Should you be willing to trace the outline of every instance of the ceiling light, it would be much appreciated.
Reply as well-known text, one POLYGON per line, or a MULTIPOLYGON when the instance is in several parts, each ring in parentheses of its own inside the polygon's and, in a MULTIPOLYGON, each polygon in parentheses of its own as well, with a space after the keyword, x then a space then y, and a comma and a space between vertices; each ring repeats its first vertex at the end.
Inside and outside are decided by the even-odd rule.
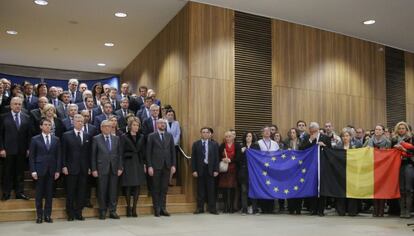
POLYGON ((114 14, 116 15, 114 16, 121 18, 127 17, 127 14, 122 12, 118 12, 114 14))
POLYGON ((101 67, 103 67, 107 65, 104 63, 98 63, 97 65, 101 67))
POLYGON ((7 30, 6 33, 10 35, 16 35, 19 33, 17 31, 11 30, 7 30))
POLYGON ((114 43, 108 42, 103 44, 108 47, 113 47, 114 45, 114 43))
POLYGON ((45 6, 48 5, 48 1, 44 0, 35 0, 34 3, 41 6, 45 6))
POLYGON ((362 23, 366 25, 371 25, 375 23, 376 21, 372 19, 371 20, 367 20, 362 23))

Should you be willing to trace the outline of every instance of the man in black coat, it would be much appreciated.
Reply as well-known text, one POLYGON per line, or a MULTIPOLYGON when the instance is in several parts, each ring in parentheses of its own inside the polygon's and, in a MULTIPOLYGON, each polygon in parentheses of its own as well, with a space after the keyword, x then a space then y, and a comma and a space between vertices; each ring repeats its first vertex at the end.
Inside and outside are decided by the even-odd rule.
POLYGON ((160 119, 156 121, 157 127, 157 131, 152 133, 148 136, 146 154, 148 173, 152 178, 152 196, 154 212, 154 216, 158 217, 161 215, 166 216, 170 216, 166 209, 166 195, 167 195, 170 173, 174 174, 176 169, 176 155, 173 137, 170 133, 166 132, 166 120, 160 119))
POLYGON ((197 178, 197 208, 194 214, 199 214, 204 212, 204 206, 206 199, 206 191, 207 189, 208 201, 208 211, 212 214, 218 214, 216 209, 215 190, 215 179, 219 173, 219 160, 220 162, 218 144, 214 141, 211 140, 211 133, 209 127, 203 127, 200 131, 201 135, 201 139, 194 142, 192 146, 192 152, 191 157, 193 173, 193 177, 197 178))
POLYGON ((52 207, 53 185, 54 180, 58 179, 60 175, 61 163, 61 154, 59 138, 51 134, 52 122, 42 117, 40 124, 42 133, 33 137, 30 146, 29 159, 31 175, 36 182, 36 194, 35 201, 37 217, 36 223, 42 223, 43 219, 50 224, 54 221, 51 218, 52 207), (43 208, 43 198, 45 198, 45 204, 43 208))
MULTIPOLYGON (((331 146, 331 141, 329 137, 319 132, 319 124, 316 122, 311 122, 309 125, 309 134, 308 138, 304 139, 302 143, 301 144, 300 149, 303 150, 308 148, 314 145, 319 145, 320 148, 328 147, 329 149, 331 146)), ((324 211, 326 203, 326 196, 321 196, 319 197, 315 197, 311 199, 311 214, 314 215, 324 216, 324 211)))
POLYGON ((131 113, 134 114, 132 110, 129 109, 129 101, 127 97, 122 97, 120 103, 121 109, 115 111, 115 115, 117 116, 119 129, 124 130, 126 129, 127 123, 126 119, 127 115, 131 113))
POLYGON ((158 120, 159 116, 159 106, 155 104, 152 104, 150 108, 150 110, 151 116, 143 121, 142 124, 142 131, 143 135, 147 138, 150 134, 157 131, 157 127, 156 122, 158 120))
POLYGON ((24 177, 25 163, 28 152, 30 140, 32 136, 32 123, 28 115, 21 112, 23 101, 20 97, 15 97, 11 99, 10 106, 11 111, 3 114, 0 117, 0 157, 4 159, 3 169, 2 186, 3 193, 2 200, 8 200, 10 197, 10 193, 13 187, 15 191, 17 199, 30 199, 23 193, 24 187, 24 177))
POLYGON ((90 173, 90 166, 91 162, 90 155, 90 136, 85 132, 83 130, 84 119, 82 115, 76 114, 74 117, 74 129, 63 134, 62 141, 62 154, 63 166, 62 173, 66 176, 67 190, 66 209, 68 217, 68 221, 72 221, 75 219, 83 221, 82 210, 85 204, 85 199, 87 187, 88 177, 90 173))

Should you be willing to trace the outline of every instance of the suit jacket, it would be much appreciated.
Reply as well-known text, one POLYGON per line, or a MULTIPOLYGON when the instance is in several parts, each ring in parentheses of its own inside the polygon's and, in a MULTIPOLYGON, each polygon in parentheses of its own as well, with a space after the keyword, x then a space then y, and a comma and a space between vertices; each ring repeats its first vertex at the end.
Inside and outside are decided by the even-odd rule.
POLYGON ((37 176, 45 176, 49 169, 49 175, 52 176, 57 172, 61 173, 60 172, 61 168, 61 158, 60 141, 56 136, 50 135, 50 146, 49 150, 47 150, 45 142, 42 135, 40 134, 33 137, 31 141, 30 147, 29 158, 30 168, 31 172, 37 172, 37 176))
POLYGON ((176 166, 176 153, 173 139, 172 135, 167 132, 164 132, 164 138, 162 141, 158 132, 154 132, 149 135, 147 140, 146 151, 147 166, 152 167, 156 170, 161 170, 165 165, 168 169, 172 166, 176 166))
POLYGON ((100 126, 102 122, 103 121, 107 119, 107 116, 103 113, 99 115, 94 118, 94 120, 93 125, 98 129, 98 133, 100 133, 100 126))
POLYGON ((74 125, 73 127, 73 123, 70 117, 68 117, 64 119, 63 118, 62 123, 64 127, 65 131, 69 131, 69 130, 73 129, 74 125))
POLYGON ((30 116, 33 128, 35 132, 35 134, 39 134, 40 132, 40 130, 39 123, 42 117, 41 116, 41 112, 39 108, 37 108, 30 111, 30 116))
POLYGON ((81 102, 76 104, 78 107, 78 112, 79 112, 85 109, 86 107, 84 102, 81 102))
POLYGON ((58 117, 63 120, 64 119, 68 117, 68 112, 67 108, 65 112, 64 105, 65 105, 63 102, 59 104, 56 108, 56 112, 58 117))
POLYGON ((0 108, 0 114, 5 113, 8 111, 5 109, 9 104, 10 106, 9 102, 8 97, 3 94, 0 101, 1 101, 0 108))
POLYGON ((25 155, 29 147, 30 139, 32 136, 32 124, 30 119, 28 115, 27 115, 22 112, 20 114, 20 126, 18 130, 13 116, 11 112, 7 112, 0 116, 0 150, 6 150, 6 155, 25 155))
POLYGON ((171 124, 171 128, 168 122, 167 127, 167 132, 171 133, 174 139, 174 143, 176 146, 179 145, 181 132, 180 125, 178 121, 173 121, 171 124))
POLYGON ((113 100, 110 100, 111 106, 112 104, 113 111, 115 111, 121 108, 120 106, 120 102, 115 99, 115 104, 116 105, 113 104, 114 102, 113 100))
POLYGON ((63 104, 57 97, 57 105, 55 105, 53 100, 55 99, 49 98, 49 103, 55 106, 55 108, 63 104))
POLYGON ((79 103, 83 101, 81 92, 77 91, 75 93, 75 98, 72 98, 72 93, 69 89, 69 91, 71 95, 71 103, 79 103))
POLYGON ((92 141, 92 139, 94 136, 98 134, 98 130, 97 129, 94 125, 87 123, 89 124, 85 124, 87 125, 87 130, 84 130, 82 131, 87 132, 90 138, 90 141, 92 141))
MULTIPOLYGON (((127 122, 123 114, 122 109, 118 109, 120 110, 115 111, 115 114, 118 118, 118 125, 121 130, 125 130, 126 125, 127 127, 127 122)), ((127 112, 128 115, 130 113, 135 114, 132 110, 128 109, 127 112)))
POLYGON ((310 137, 309 135, 308 138, 304 139, 301 145, 300 149, 303 150, 308 148, 318 143, 319 142, 323 142, 326 146, 330 148, 331 146, 331 139, 327 136, 323 134, 320 134, 319 139, 319 140, 314 139, 311 143, 309 139, 310 137))
POLYGON ((64 132, 62 139, 62 160, 63 162, 62 167, 67 167, 70 175, 77 175, 79 174, 88 175, 88 169, 90 169, 91 161, 90 155, 91 153, 91 144, 90 137, 87 133, 83 132, 83 142, 81 143, 74 130, 64 132))
POLYGON ((28 102, 27 101, 27 97, 25 94, 24 98, 23 105, 28 111, 30 111, 34 109, 38 108, 38 97, 37 97, 33 95, 32 94, 30 103, 28 102))
POLYGON ((192 148, 191 160, 192 164, 192 169, 194 173, 196 171, 199 176, 203 176, 207 174, 208 174, 213 177, 214 172, 219 172, 219 165, 220 159, 219 148, 218 144, 214 141, 209 140, 208 143, 208 173, 204 173, 203 166, 205 165, 204 160, 202 141, 203 140, 198 140, 193 143, 192 148))
POLYGON ((98 171, 98 175, 106 175, 110 174, 110 167, 112 167, 112 174, 117 175, 117 170, 123 170, 122 155, 122 149, 119 137, 110 134, 111 139, 111 143, 112 149, 108 151, 103 133, 93 137, 92 146, 92 150, 91 159, 92 157, 91 166, 91 171, 98 171))
POLYGON ((96 116, 95 117, 103 113, 103 111, 101 107, 102 106, 97 106, 97 107, 93 109, 94 113, 96 116))
POLYGON ((148 116, 144 106, 136 113, 136 115, 140 120, 142 124, 147 118, 151 117, 151 113, 149 111, 149 116, 148 116))
POLYGON ((149 134, 150 134, 154 132, 154 126, 152 117, 150 117, 148 118, 142 122, 142 132, 146 138, 149 134))

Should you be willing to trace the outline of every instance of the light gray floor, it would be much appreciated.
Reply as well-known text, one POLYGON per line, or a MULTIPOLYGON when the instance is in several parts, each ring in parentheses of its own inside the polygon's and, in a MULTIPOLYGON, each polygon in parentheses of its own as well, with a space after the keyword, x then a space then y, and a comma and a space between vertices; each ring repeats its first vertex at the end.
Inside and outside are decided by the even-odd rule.
POLYGON ((45 223, 38 225, 33 222, 22 222, 0 223, 0 236, 28 235, 32 236, 41 235, 67 235, 74 236, 89 235, 110 236, 119 235, 125 236, 136 235, 168 235, 191 236, 227 236, 231 235, 244 236, 257 236, 261 235, 274 236, 296 235, 301 236, 321 236, 325 235, 334 236, 350 235, 355 236, 361 235, 365 236, 376 235, 396 236, 403 235, 414 235, 412 228, 408 228, 406 224, 414 221, 395 218, 386 217, 381 219, 367 216, 347 217, 330 216, 326 217, 319 217, 304 215, 300 216, 280 215, 241 216, 240 214, 227 215, 223 214, 217 216, 206 214, 201 215, 185 214, 176 214, 171 217, 156 218, 152 216, 143 216, 136 218, 121 218, 121 220, 106 220, 88 219, 83 222, 76 221, 72 222, 57 220, 52 224, 45 223))

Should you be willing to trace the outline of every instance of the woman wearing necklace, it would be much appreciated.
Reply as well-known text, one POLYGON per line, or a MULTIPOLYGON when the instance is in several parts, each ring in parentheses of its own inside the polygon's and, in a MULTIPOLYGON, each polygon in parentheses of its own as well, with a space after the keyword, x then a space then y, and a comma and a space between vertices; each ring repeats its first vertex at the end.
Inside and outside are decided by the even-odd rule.
MULTIPOLYGON (((260 150, 259 146, 256 142, 256 135, 252 132, 247 131, 244 135, 241 149, 241 153, 240 157, 237 162, 238 172, 238 180, 241 187, 241 197, 242 211, 242 215, 246 215, 248 206, 248 179, 249 181, 248 172, 248 165, 246 153, 248 149, 260 150)), ((253 211, 254 215, 258 213, 257 205, 257 201, 255 199, 251 199, 253 211)))
MULTIPOLYGON (((375 128, 374 135, 370 138, 367 141, 364 145, 365 146, 372 147, 380 149, 386 149, 391 147, 391 141, 384 135, 385 127, 381 125, 377 125, 375 128)), ((374 217, 384 217, 385 199, 374 199, 373 201, 374 205, 374 209, 373 214, 374 217)))
MULTIPOLYGON (((413 162, 414 157, 402 158, 400 170, 400 191, 401 195, 400 200, 400 218, 410 218, 411 216, 412 199, 413 195, 414 173, 414 160, 413 162)), ((405 142, 413 144, 413 140, 411 130, 406 122, 398 122, 394 129, 393 137, 391 142, 391 146, 405 152, 408 152, 405 148, 401 146, 401 142, 405 142)), ((392 208, 390 205, 390 211, 392 208)))
MULTIPOLYGON (((358 209, 359 201, 358 199, 346 198, 336 198, 336 205, 335 207, 337 212, 339 216, 344 216, 348 212, 349 217, 350 216, 356 216, 358 213, 358 209)), ((336 144, 334 148, 337 149, 349 150, 348 149, 360 148, 362 146, 358 143, 359 144, 355 144, 351 143, 352 139, 351 131, 348 130, 344 130, 340 135, 341 141, 336 144)))
POLYGON ((229 131, 226 131, 225 134, 224 142, 220 145, 219 149, 219 153, 221 154, 222 161, 228 163, 228 168, 227 172, 221 173, 220 172, 219 177, 218 188, 222 189, 224 204, 224 213, 233 213, 234 209, 233 204, 235 196, 235 189, 237 186, 237 181, 236 177, 237 171, 236 166, 236 162, 239 158, 241 149, 240 145, 234 142, 235 138, 233 134, 229 131))
POLYGON ((127 212, 126 210, 127 217, 137 217, 137 204, 139 196, 140 190, 141 185, 145 184, 146 178, 145 174, 144 155, 144 139, 143 135, 139 133, 140 121, 135 117, 129 119, 128 122, 129 132, 121 136, 121 141, 123 148, 123 155, 122 155, 124 166, 124 171, 121 179, 124 190, 127 206, 127 212), (132 199, 132 207, 131 204, 131 197, 132 199))

